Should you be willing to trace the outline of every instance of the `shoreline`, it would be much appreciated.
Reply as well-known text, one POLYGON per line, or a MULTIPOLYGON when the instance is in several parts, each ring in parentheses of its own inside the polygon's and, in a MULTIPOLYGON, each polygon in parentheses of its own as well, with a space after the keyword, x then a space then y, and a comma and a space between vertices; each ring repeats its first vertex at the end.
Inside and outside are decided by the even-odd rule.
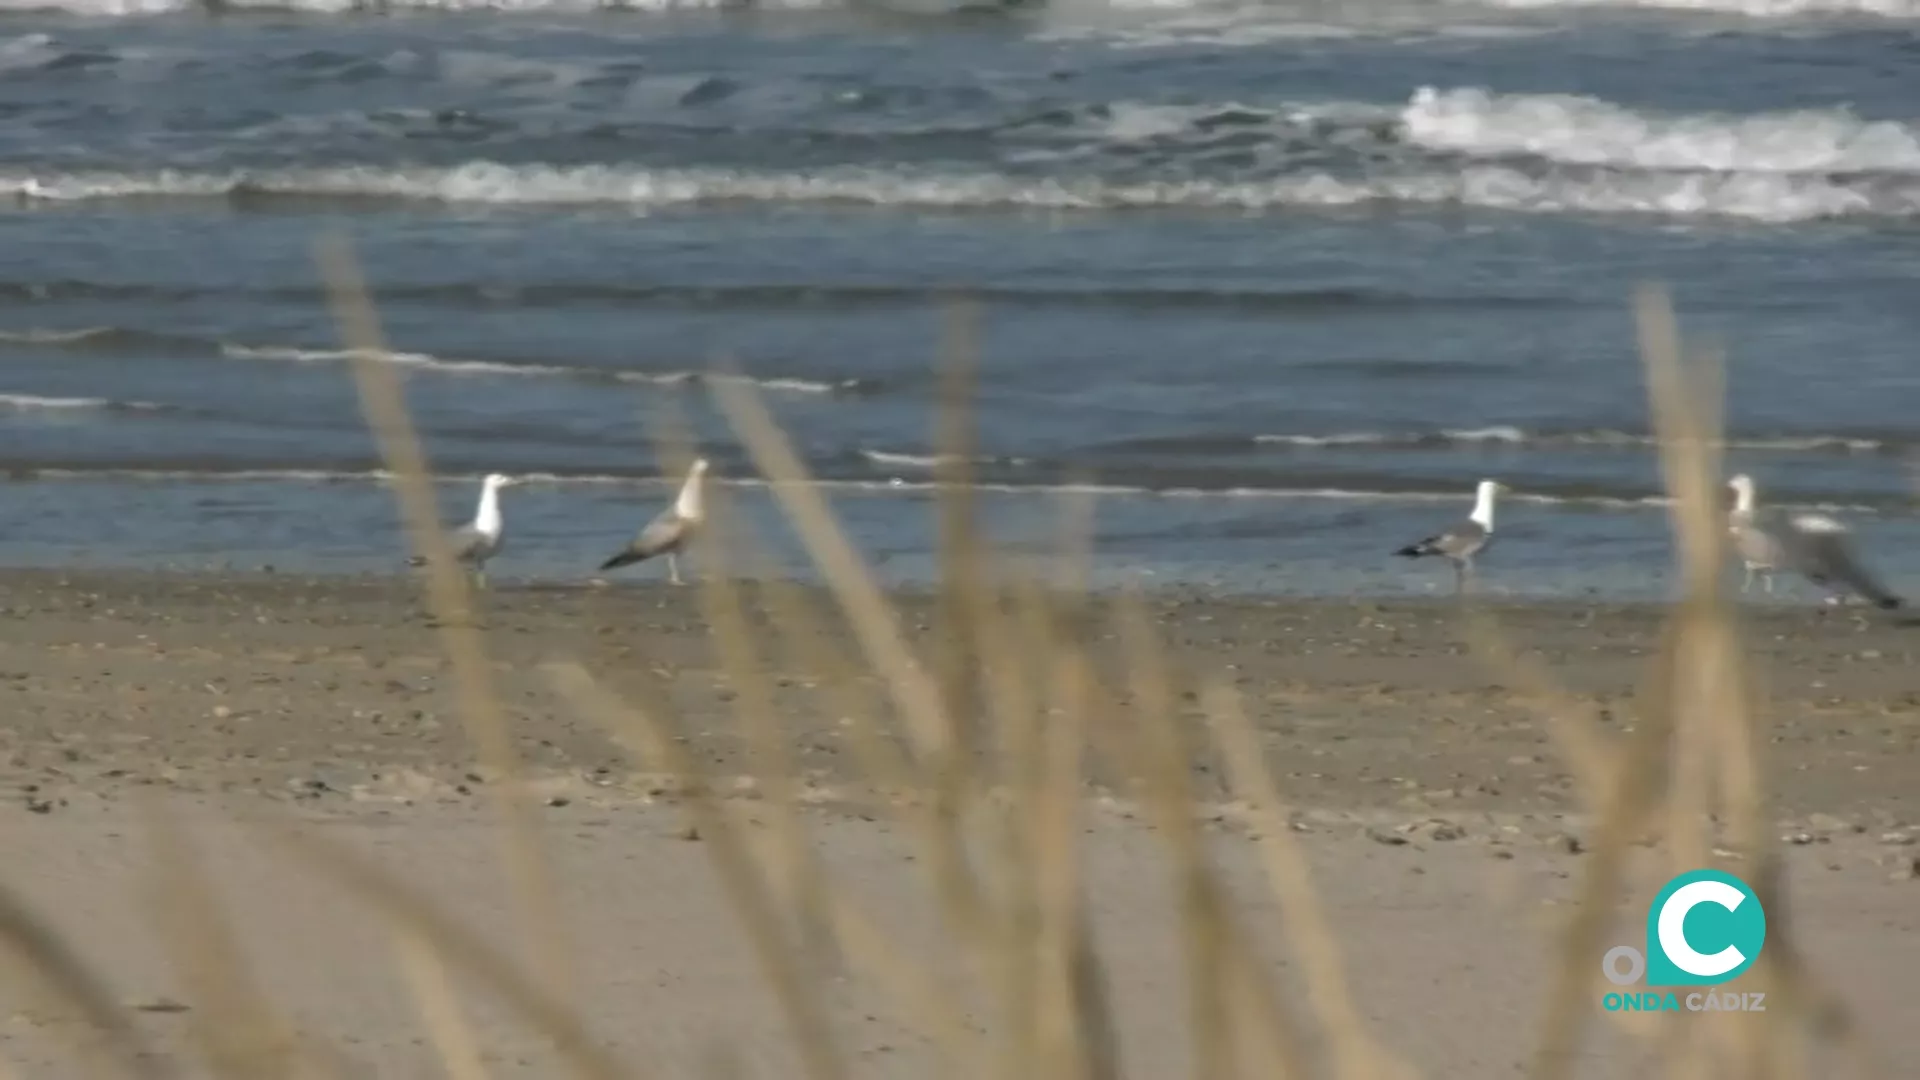
MULTIPOLYGON (((96 765, 77 773, 166 769, 209 790, 284 790, 307 779, 340 790, 406 769, 447 781, 471 761, 444 658, 417 583, 406 577, 347 579, 265 575, 0 571, 0 610, 12 628, 0 647, 0 672, 16 709, 5 740, 28 768, 78 754, 96 765)), ((1452 601, 1206 599, 1183 589, 1144 595, 1142 603, 1182 689, 1217 680, 1237 692, 1268 745, 1275 774, 1296 806, 1332 812, 1444 808, 1466 812, 1557 814, 1576 809, 1572 776, 1539 709, 1481 655, 1452 601)), ((734 775, 748 771, 733 682, 713 650, 696 588, 638 582, 607 586, 508 586, 477 595, 485 644, 521 757, 536 771, 616 779, 637 766, 553 690, 542 665, 576 660, 613 692, 632 696, 663 684, 709 766, 734 775)), ((1770 607, 1745 613, 1741 623, 1750 669, 1770 704, 1763 746, 1772 803, 1782 814, 1824 813, 1904 820, 1920 810, 1920 694, 1910 676, 1920 658, 1920 632, 1853 609, 1770 607)), ((1670 611, 1664 605, 1527 601, 1488 606, 1511 647, 1546 670, 1616 736, 1634 723, 1634 702, 1670 611)), ((802 778, 828 788, 858 780, 833 687, 765 629, 775 621, 749 586, 739 593, 761 635, 764 666, 802 778)), ((927 655, 937 618, 930 591, 888 591, 908 641, 927 655)), ((1077 618, 1096 663, 1119 664, 1121 648, 1098 597, 1077 618)), ((822 622, 821 643, 857 659, 859 645, 836 614, 822 622)), ((1185 723, 1200 716, 1192 696, 1177 706, 1185 723)), ((801 585, 803 596, 832 604, 824 590, 801 585)), ((1196 758, 1195 775, 1219 783, 1196 758)))

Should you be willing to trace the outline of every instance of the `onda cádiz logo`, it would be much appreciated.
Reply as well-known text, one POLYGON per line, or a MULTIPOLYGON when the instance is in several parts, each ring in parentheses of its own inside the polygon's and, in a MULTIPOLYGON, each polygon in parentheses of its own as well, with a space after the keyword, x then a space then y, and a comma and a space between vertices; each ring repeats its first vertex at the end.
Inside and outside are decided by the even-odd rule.
POLYGON ((1648 989, 1605 992, 1601 1003, 1606 1011, 1765 1011, 1765 993, 1702 990, 1687 993, 1683 999, 1670 988, 1714 988, 1741 975, 1756 961, 1766 938, 1766 916, 1754 889, 1733 875, 1711 868, 1681 873, 1666 883, 1651 904, 1646 921, 1645 953, 1626 944, 1608 950, 1601 964, 1604 975, 1616 987, 1627 988, 1643 981, 1648 989))

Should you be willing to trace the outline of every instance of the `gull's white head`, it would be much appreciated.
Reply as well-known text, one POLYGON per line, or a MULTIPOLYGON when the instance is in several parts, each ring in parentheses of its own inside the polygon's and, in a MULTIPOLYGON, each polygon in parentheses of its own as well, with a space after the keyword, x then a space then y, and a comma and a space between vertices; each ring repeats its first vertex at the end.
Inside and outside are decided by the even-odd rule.
POLYGON ((488 473, 483 480, 483 486, 489 489, 498 489, 514 485, 519 482, 508 475, 497 473, 488 473))
POLYGON ((675 511, 681 518, 697 520, 702 517, 703 506, 701 488, 703 479, 709 467, 708 461, 704 458, 698 458, 692 463, 680 493, 675 504, 675 511))
POLYGON ((1755 483, 1748 474, 1741 473, 1735 475, 1728 480, 1728 486, 1735 495, 1736 503, 1735 510, 1743 512, 1751 512, 1754 506, 1755 494, 1755 483))
POLYGON ((1491 530, 1493 526, 1494 503, 1496 495, 1505 493, 1509 490, 1506 485, 1491 479, 1482 479, 1477 486, 1475 503, 1470 519, 1491 530))

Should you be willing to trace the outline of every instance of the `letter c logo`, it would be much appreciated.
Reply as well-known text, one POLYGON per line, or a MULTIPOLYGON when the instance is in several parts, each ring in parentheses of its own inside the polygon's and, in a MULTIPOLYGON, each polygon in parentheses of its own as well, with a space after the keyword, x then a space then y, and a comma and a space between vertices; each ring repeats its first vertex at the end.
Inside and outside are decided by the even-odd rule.
POLYGON ((1707 879, 1693 881, 1676 890, 1662 906, 1657 923, 1659 944, 1669 960, 1678 968, 1692 975, 1709 978, 1723 975, 1744 964, 1747 958, 1739 949, 1731 944, 1714 954, 1706 955, 1694 950, 1685 938, 1684 923, 1691 910, 1702 903, 1715 903, 1732 913, 1747 899, 1742 891, 1721 881, 1707 879))

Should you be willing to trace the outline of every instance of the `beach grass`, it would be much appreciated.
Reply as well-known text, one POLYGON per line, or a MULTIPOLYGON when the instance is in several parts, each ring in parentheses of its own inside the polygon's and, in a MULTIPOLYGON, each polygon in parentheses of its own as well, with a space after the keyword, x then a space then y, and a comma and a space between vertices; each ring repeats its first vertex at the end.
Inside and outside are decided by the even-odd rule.
MULTIPOLYGON (((949 1079, 1130 1076, 1080 869, 1089 770, 1118 778, 1154 829, 1175 894, 1186 977, 1164 1010, 1188 1017, 1190 1076, 1371 1080, 1428 1075, 1362 1007, 1273 769, 1232 683, 1223 673, 1173 664, 1138 596, 1086 604, 1086 564, 1098 530, 1092 496, 1062 498, 1058 551, 1040 570, 1002 558, 980 538, 972 507, 974 341, 980 310, 957 298, 948 325, 937 432, 941 584, 932 644, 918 651, 797 454, 749 382, 717 378, 705 384, 828 585, 833 608, 773 579, 756 587, 770 620, 747 619, 741 585, 766 563, 715 494, 699 600, 751 748, 753 828, 737 784, 723 790, 681 739, 687 722, 646 664, 634 665, 644 692, 616 695, 581 661, 550 665, 553 687, 650 770, 669 775, 783 1015, 807 1080, 834 1080, 853 1071, 825 986, 844 977, 878 988, 937 1050, 935 1071, 949 1079), (896 938, 817 854, 767 671, 775 656, 817 672, 842 714, 861 769, 911 848, 942 932, 932 953, 896 938), (1283 984, 1210 853, 1200 817, 1223 793, 1198 790, 1189 763, 1198 754, 1218 759, 1299 978, 1283 984), (1088 645, 1106 635, 1122 643, 1117 671, 1088 645), (1184 721, 1180 701, 1198 700, 1205 722, 1184 721), (817 632, 831 622, 849 627, 850 638, 817 632)), ((1469 601, 1459 611, 1477 655, 1541 710, 1592 823, 1577 908, 1559 932, 1553 984, 1541 1006, 1529 1075, 1544 1080, 1578 1077, 1582 1039, 1599 1023, 1600 957, 1636 920, 1620 902, 1632 848, 1653 847, 1674 871, 1722 865, 1756 886, 1769 914, 1766 948, 1749 978, 1776 1003, 1765 1014, 1700 1025, 1684 1014, 1636 1017, 1663 1076, 1807 1077, 1810 1044, 1838 1040, 1867 1076, 1878 1066, 1800 948, 1781 862, 1766 825, 1764 692, 1742 665, 1739 617, 1722 590, 1719 423, 1722 368, 1712 351, 1684 347, 1665 295, 1648 288, 1634 301, 1682 582, 1627 735, 1603 729, 1590 708, 1523 656, 1492 617, 1469 601)), ((618 1059, 582 1018, 575 949, 557 903, 556 872, 494 688, 477 600, 452 558, 431 497, 428 467, 366 288, 344 241, 318 249, 368 423, 389 469, 412 547, 426 558, 424 590, 452 671, 474 756, 490 770, 518 929, 508 941, 476 935, 395 872, 289 819, 255 826, 257 835, 345 888, 382 921, 425 1037, 451 1079, 486 1077, 483 1037, 465 1003, 478 990, 547 1038, 568 1073, 595 1078, 658 1076, 651 1062, 618 1059)), ((321 1033, 297 1031, 222 923, 218 895, 185 830, 154 804, 154 919, 195 1002, 196 1074, 352 1077, 321 1033)), ((175 1076, 186 1068, 151 1051, 101 978, 19 901, 0 889, 0 931, 20 973, 86 1020, 74 1051, 95 1056, 98 1075, 175 1076)), ((663 463, 693 456, 682 419, 668 412, 655 427, 663 463)))

